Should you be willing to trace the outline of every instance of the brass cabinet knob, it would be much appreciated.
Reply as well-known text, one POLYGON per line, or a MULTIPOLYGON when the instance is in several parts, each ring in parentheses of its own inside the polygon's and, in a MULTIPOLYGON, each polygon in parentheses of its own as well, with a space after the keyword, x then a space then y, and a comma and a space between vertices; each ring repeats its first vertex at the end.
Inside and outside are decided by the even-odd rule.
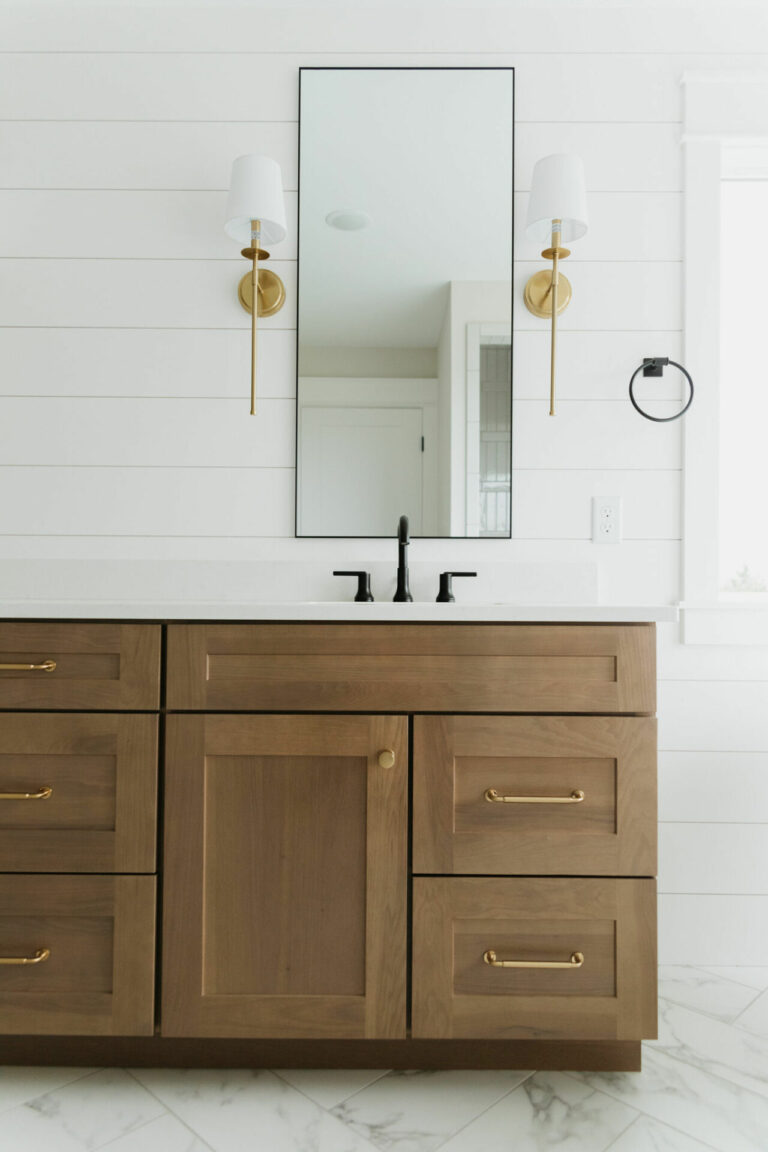
POLYGON ((395 763, 395 752, 391 749, 383 749, 378 754, 377 760, 380 767, 384 769, 389 769, 393 767, 395 763))

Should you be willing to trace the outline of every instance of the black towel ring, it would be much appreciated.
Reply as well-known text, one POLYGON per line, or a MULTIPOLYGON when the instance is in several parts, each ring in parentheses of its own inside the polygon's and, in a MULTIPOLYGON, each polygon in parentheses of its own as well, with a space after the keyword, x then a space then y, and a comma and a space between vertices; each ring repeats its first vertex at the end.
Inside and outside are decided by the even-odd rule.
POLYGON ((683 416, 690 407, 694 396, 694 386, 692 378, 686 369, 680 364, 666 357, 657 357, 653 358, 645 358, 642 364, 634 371, 629 384, 629 397, 633 406, 640 415, 649 420, 656 422, 668 422, 676 420, 683 416), (687 401, 682 409, 674 415, 666 417, 653 416, 642 409, 637 402, 634 395, 634 382, 641 371, 644 377, 661 377, 663 373, 663 368, 668 365, 673 365, 681 371, 687 380, 689 388, 689 395, 687 401))

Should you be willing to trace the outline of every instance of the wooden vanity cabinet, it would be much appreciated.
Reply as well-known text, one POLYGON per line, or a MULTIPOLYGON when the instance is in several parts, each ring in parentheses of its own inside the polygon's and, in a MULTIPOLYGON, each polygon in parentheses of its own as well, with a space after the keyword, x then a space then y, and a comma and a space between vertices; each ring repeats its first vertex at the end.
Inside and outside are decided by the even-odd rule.
POLYGON ((655 627, 650 624, 537 624, 215 623, 166 624, 165 685, 160 682, 161 625, 0 625, 0 777, 13 792, 40 789, 48 767, 60 808, 40 799, 0 805, 0 956, 34 958, 49 946, 45 961, 0 968, 0 1033, 0 1063, 79 1060, 99 1064, 238 1066, 639 1068, 641 1039, 656 1035, 656 820, 655 627), (163 857, 157 878, 162 922, 159 1011, 153 1012, 155 733, 161 727, 163 857), (54 659, 56 673, 37 666, 54 659))

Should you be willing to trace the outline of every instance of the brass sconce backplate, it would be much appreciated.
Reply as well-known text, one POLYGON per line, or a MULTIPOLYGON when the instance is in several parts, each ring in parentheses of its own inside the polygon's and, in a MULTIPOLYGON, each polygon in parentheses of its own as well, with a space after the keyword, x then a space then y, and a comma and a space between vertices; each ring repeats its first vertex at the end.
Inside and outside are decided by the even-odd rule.
MULTIPOLYGON (((525 286, 524 293, 524 302, 529 311, 534 315, 540 318, 550 318, 552 313, 552 270, 541 270, 530 277, 525 286)), ((559 273, 557 314, 560 315, 567 307, 571 299, 572 291, 570 282, 565 276, 559 273)))
MULTIPOLYGON (((269 269, 259 268, 258 274, 259 286, 258 317, 270 317, 281 309, 286 299, 285 287, 280 277, 269 269)), ((249 271, 240 281, 238 287, 238 295, 241 306, 248 312, 252 313, 252 275, 249 271)))

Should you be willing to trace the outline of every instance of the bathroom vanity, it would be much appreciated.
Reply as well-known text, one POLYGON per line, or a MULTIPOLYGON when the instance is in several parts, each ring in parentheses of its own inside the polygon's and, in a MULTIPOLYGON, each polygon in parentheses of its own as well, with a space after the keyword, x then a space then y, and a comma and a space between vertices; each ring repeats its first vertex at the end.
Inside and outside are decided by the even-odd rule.
POLYGON ((462 613, 452 604, 419 621, 416 605, 370 605, 329 606, 330 614, 305 604, 303 613, 265 612, 262 620, 109 621, 13 620, 0 627, 0 1062, 290 1066, 639 1068, 641 1038, 656 1036, 656 722, 654 614, 604 609, 524 621, 502 611, 462 613))

